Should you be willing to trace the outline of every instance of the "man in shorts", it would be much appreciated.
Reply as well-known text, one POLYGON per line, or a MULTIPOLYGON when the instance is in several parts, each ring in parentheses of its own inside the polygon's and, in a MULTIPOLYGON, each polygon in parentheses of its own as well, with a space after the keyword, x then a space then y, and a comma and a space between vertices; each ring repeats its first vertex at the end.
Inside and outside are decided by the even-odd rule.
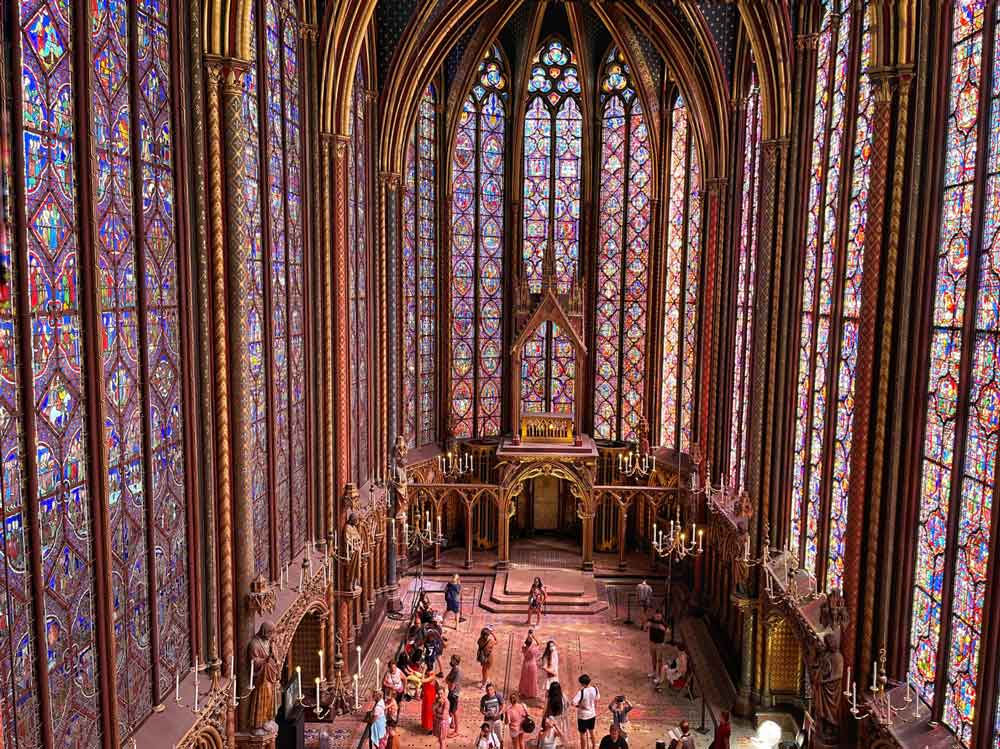
POLYGON ((645 630, 649 615, 649 611, 652 601, 652 588, 644 578, 637 586, 636 590, 637 598, 641 613, 641 631, 645 630))
POLYGON ((663 620, 662 614, 658 610, 653 613, 652 617, 649 621, 649 651, 651 659, 651 672, 647 675, 652 678, 658 678, 663 660, 663 649, 667 639, 667 627, 663 620))
POLYGON ((577 708, 577 725, 580 736, 580 749, 596 749, 596 743, 594 734, 597 712, 597 703, 600 698, 599 688, 592 684, 589 675, 585 674, 579 677, 580 689, 574 697, 571 704, 577 708))

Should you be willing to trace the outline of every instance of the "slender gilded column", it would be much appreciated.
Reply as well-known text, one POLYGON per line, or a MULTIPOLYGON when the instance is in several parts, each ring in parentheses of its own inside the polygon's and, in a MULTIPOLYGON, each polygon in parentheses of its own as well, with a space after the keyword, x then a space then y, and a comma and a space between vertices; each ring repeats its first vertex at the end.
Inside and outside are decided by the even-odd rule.
MULTIPOLYGON (((214 409, 212 367, 211 286, 210 272, 211 260, 208 239, 207 197, 205 184, 206 168, 204 150, 206 113, 205 108, 201 18, 198 3, 190 5, 191 95, 193 133, 193 201, 192 222, 194 237, 193 248, 196 271, 196 290, 199 357, 200 457, 201 468, 199 483, 204 524, 201 542, 202 549, 213 550, 217 542, 214 430, 214 409)), ((204 554, 204 587, 206 604, 205 627, 205 654, 215 686, 218 682, 219 648, 218 628, 220 579, 215 553, 211 552, 204 554)))
MULTIPOLYGON (((858 336, 859 346, 855 393, 847 525, 844 565, 844 596, 848 609, 859 614, 850 618, 843 632, 842 651, 848 663, 854 662, 859 683, 866 683, 870 674, 868 665, 877 654, 877 646, 864 638, 871 635, 874 611, 862 606, 861 595, 873 587, 874 579, 862 580, 862 556, 866 525, 875 532, 874 548, 870 548, 872 566, 877 555, 881 491, 873 484, 870 492, 867 486, 873 413, 884 412, 889 402, 873 403, 873 382, 876 350, 891 350, 892 340, 877 328, 879 309, 893 306, 895 300, 881 298, 883 230, 892 107, 896 78, 886 70, 871 75, 874 98, 874 109, 867 226, 865 232, 861 305, 858 336)), ((883 454, 874 453, 871 471, 881 473, 883 454)))
POLYGON ((582 569, 585 571, 593 571, 593 540, 594 514, 589 511, 580 515, 582 522, 582 569))
POLYGON ((472 523, 472 508, 470 504, 466 503, 465 508, 466 545, 465 569, 471 569, 473 565, 472 554, 472 546, 473 542, 472 537, 473 528, 472 523))
MULTIPOLYGON (((206 92, 207 133, 209 172, 209 201, 211 228, 211 302, 213 326, 211 339, 214 363, 214 397, 216 490, 219 513, 218 531, 220 570, 221 644, 223 661, 227 663, 234 654, 234 599, 232 509, 230 474, 229 363, 227 344, 226 260, 224 215, 222 138, 222 114, 220 96, 222 72, 222 60, 206 60, 207 83, 206 92)), ((236 726, 231 717, 227 724, 227 732, 231 738, 236 726)), ((212 678, 218 682, 217 672, 212 678)))
MULTIPOLYGON (((246 178, 247 129, 243 114, 243 67, 230 64, 224 68, 222 98, 225 133, 225 164, 228 235, 227 269, 229 314, 227 330, 231 356, 229 401, 232 429, 232 459, 235 596, 233 606, 235 615, 234 638, 238 683, 249 684, 249 665, 244 655, 253 634, 254 611, 249 603, 250 586, 254 573, 254 529, 251 490, 251 420, 248 387, 251 376, 246 324, 249 314, 249 302, 253 292, 248 269, 251 244, 246 219, 243 188, 246 178)), ((238 711, 237 728, 244 729, 248 719, 248 703, 243 700, 238 711)))
POLYGON ((627 566, 625 551, 626 529, 628 513, 628 507, 624 504, 619 504, 618 523, 618 567, 620 571, 626 570, 627 566))

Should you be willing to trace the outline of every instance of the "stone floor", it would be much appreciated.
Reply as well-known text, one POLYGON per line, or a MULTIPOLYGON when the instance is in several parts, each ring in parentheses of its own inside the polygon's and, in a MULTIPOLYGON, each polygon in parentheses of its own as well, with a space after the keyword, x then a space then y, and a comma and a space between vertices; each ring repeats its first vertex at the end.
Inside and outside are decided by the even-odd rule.
MULTIPOLYGON (((613 621, 610 611, 590 616, 547 616, 535 630, 539 641, 555 640, 561 652, 560 672, 568 699, 575 693, 577 676, 586 671, 599 687, 602 697, 598 723, 599 730, 606 730, 609 720, 606 706, 614 695, 624 693, 634 705, 630 745, 635 749, 653 749, 669 728, 686 718, 695 729, 701 723, 702 701, 669 692, 656 693, 646 674, 649 669, 646 634, 635 627, 613 621)), ((457 631, 446 627, 447 649, 444 660, 457 651, 462 657, 464 682, 459 715, 459 737, 448 740, 451 747, 471 747, 481 721, 478 710, 480 673, 475 658, 475 642, 481 628, 488 623, 494 624, 498 639, 493 678, 505 693, 516 687, 520 677, 521 660, 520 647, 527 629, 521 616, 491 614, 475 607, 473 599, 463 609, 471 614, 457 631)), ((400 721, 402 745, 405 749, 424 749, 438 746, 436 740, 420 729, 420 702, 404 703, 400 721)), ((394 653, 402 632, 402 623, 388 620, 383 626, 394 631, 380 633, 379 641, 384 644, 382 651, 369 653, 364 670, 364 679, 369 689, 374 681, 374 658, 379 657, 382 664, 394 653)), ((337 736, 331 747, 357 748, 362 726, 355 716, 336 721, 337 736), (350 740, 343 731, 345 722, 357 721, 350 740)), ((736 721, 734 725, 732 747, 749 747, 752 726, 736 721)), ((710 746, 712 736, 712 717, 706 712, 707 734, 694 734, 699 749, 710 746)), ((528 702, 530 713, 538 722, 544 707, 539 699, 528 702)), ((570 737, 570 746, 577 746, 578 736, 574 730, 570 737)), ((575 728, 574 716, 570 715, 570 727, 575 728)))

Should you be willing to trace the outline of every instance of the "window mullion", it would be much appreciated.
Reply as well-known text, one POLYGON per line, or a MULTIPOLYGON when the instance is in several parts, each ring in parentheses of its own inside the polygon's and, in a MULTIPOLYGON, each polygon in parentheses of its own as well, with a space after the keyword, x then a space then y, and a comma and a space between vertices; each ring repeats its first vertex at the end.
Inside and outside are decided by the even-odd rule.
POLYGON ((622 217, 620 270, 619 283, 619 308, 617 312, 618 324, 618 347, 617 396, 615 422, 617 439, 623 439, 624 435, 623 404, 624 400, 624 358, 626 291, 627 285, 626 279, 628 244, 628 231, 631 161, 630 157, 631 137, 631 125, 630 108, 623 107, 625 137, 623 147, 622 217))

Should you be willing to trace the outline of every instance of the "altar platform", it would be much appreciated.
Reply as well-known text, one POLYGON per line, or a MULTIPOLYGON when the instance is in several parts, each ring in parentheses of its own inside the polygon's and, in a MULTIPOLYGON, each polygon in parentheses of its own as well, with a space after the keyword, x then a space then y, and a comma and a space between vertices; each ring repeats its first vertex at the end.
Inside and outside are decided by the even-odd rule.
POLYGON ((496 453, 498 460, 510 460, 519 461, 539 456, 557 457, 564 456, 571 459, 597 460, 598 452, 595 442, 589 435, 579 435, 578 442, 563 442, 531 441, 523 440, 516 442, 508 436, 502 439, 496 453))
POLYGON ((588 615, 600 613, 608 608, 607 602, 599 597, 596 583, 593 573, 576 570, 527 567, 513 567, 497 572, 490 594, 481 601, 482 608, 493 613, 527 614, 529 589, 536 576, 542 579, 548 596, 545 608, 545 613, 588 615))

